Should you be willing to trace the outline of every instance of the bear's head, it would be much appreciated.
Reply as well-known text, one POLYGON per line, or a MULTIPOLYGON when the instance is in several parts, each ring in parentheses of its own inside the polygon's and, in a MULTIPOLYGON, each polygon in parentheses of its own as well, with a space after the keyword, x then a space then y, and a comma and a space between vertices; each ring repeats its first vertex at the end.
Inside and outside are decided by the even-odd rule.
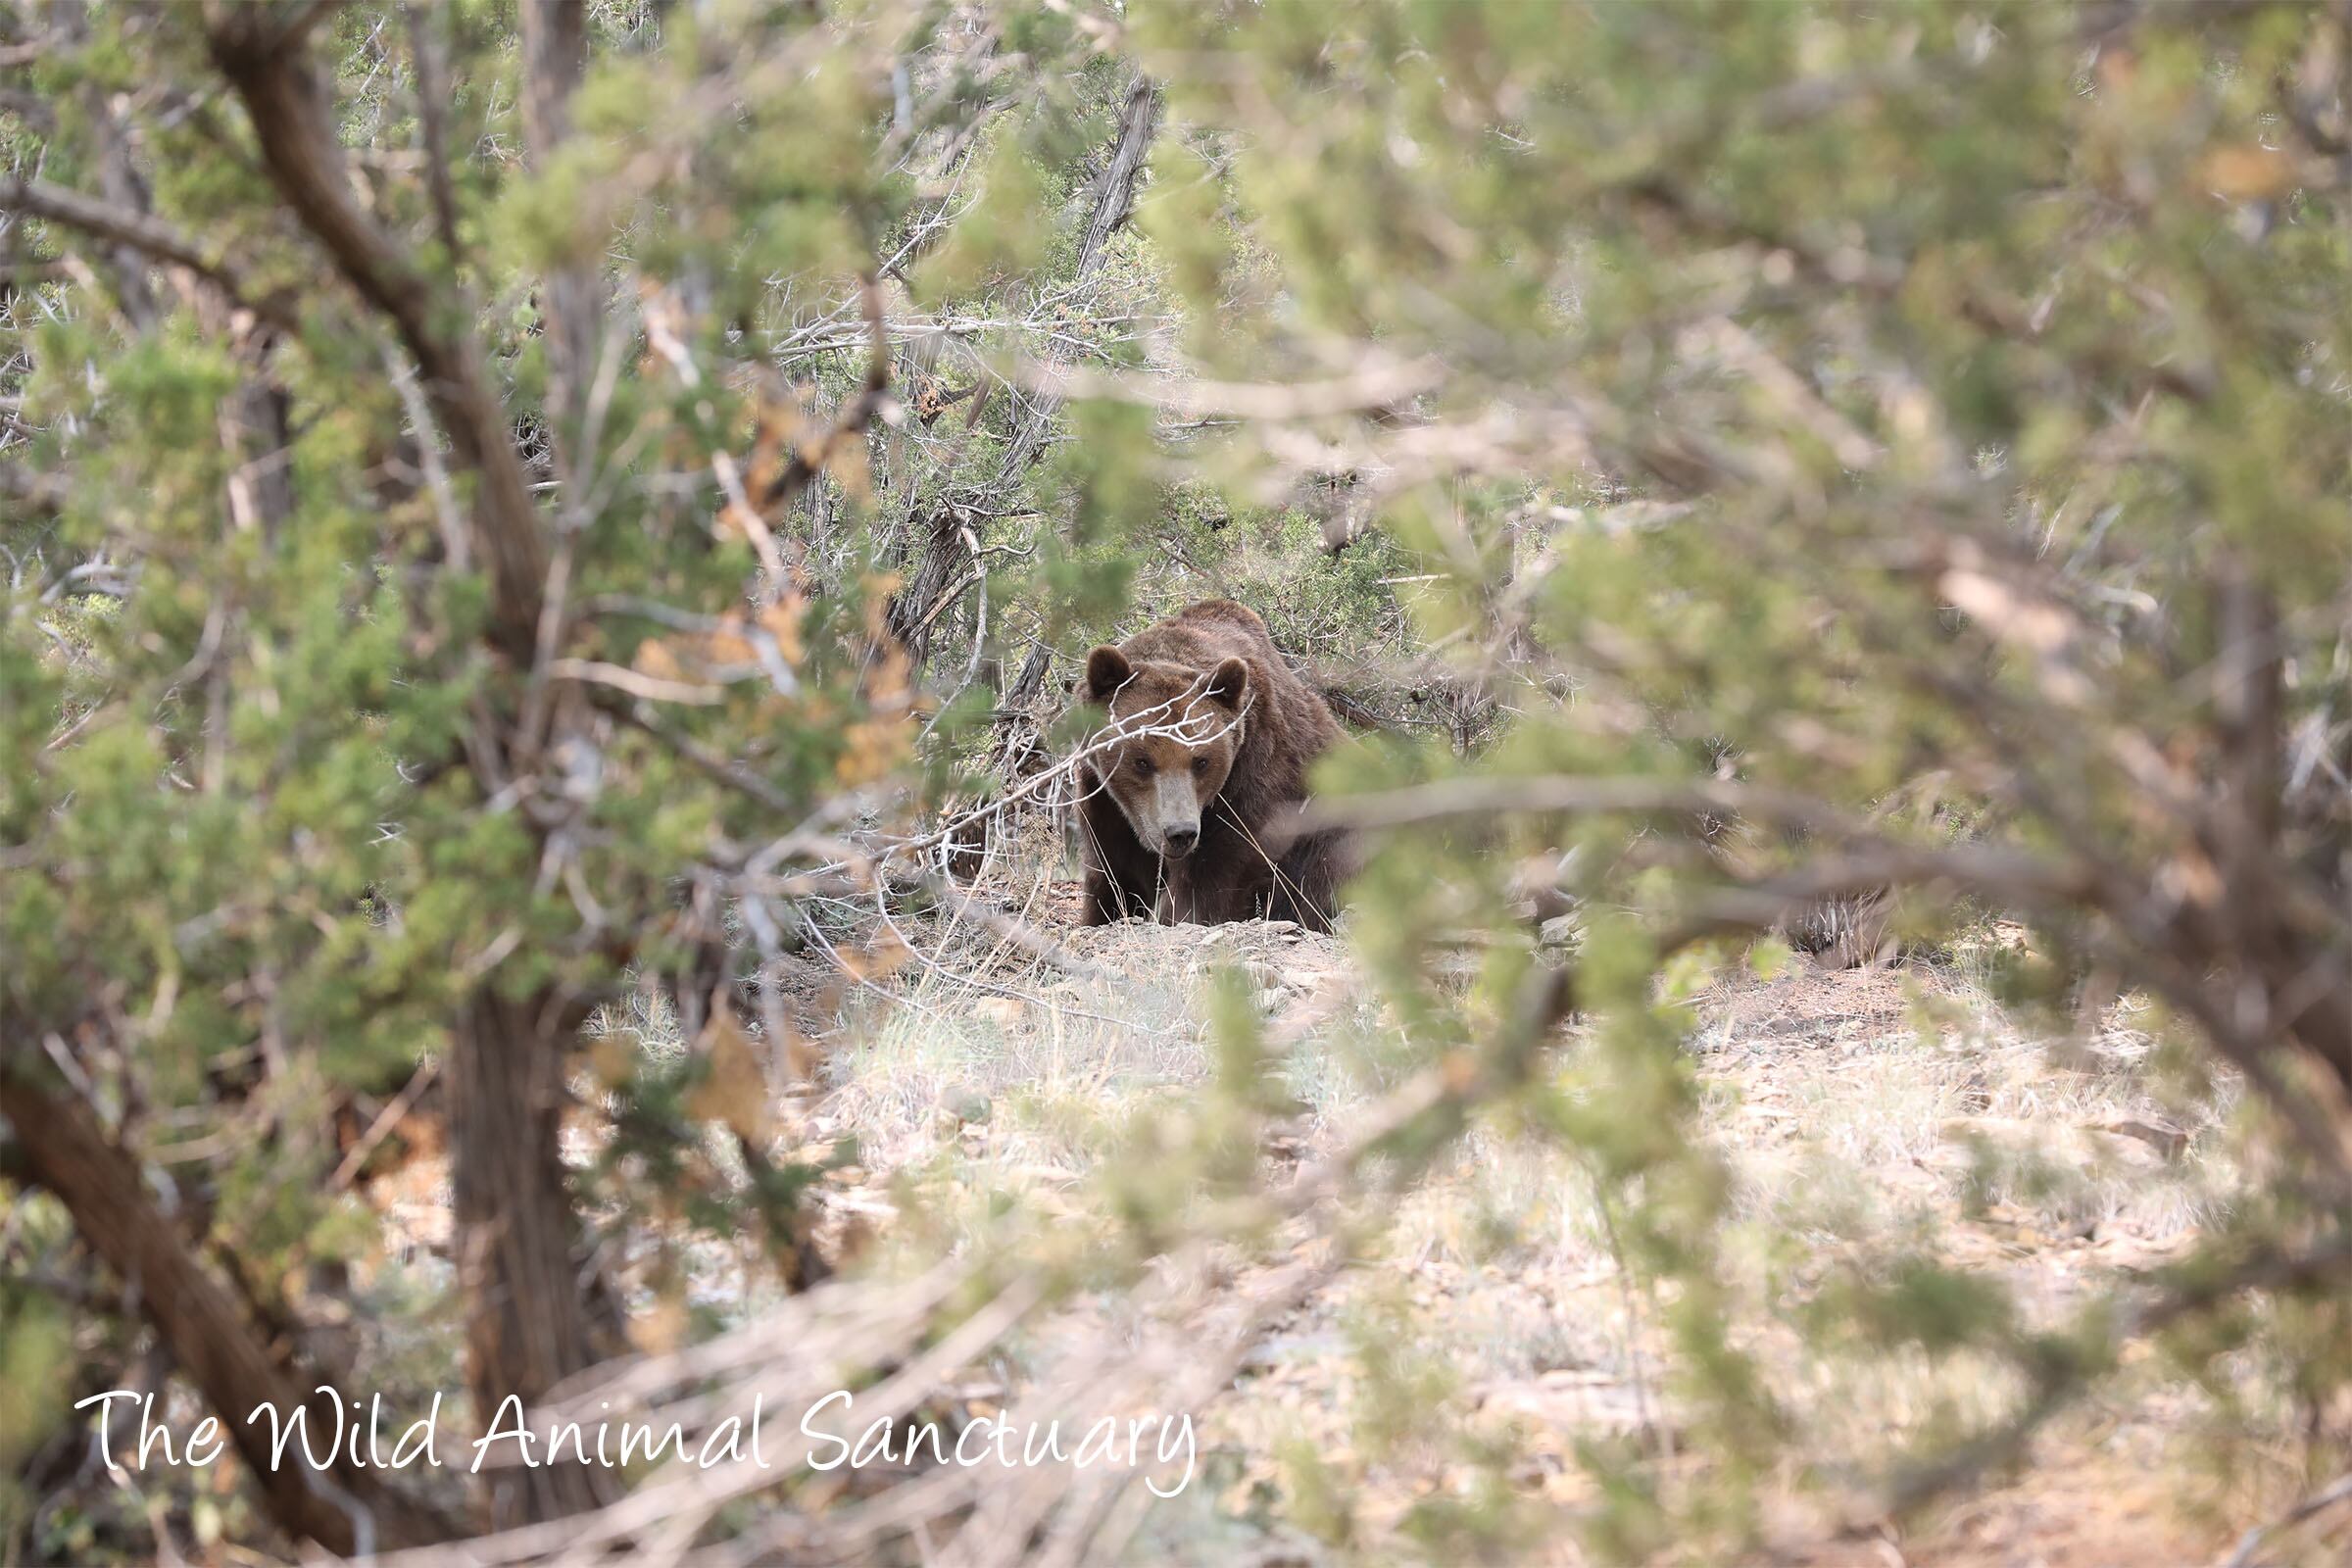
POLYGON ((1091 766, 1146 850, 1176 859, 1187 858, 1199 844, 1203 811, 1225 784, 1241 748, 1250 693, 1250 668, 1242 659, 1228 658, 1206 672, 1174 662, 1130 660, 1117 647, 1102 644, 1090 651, 1083 684, 1086 697, 1107 709, 1109 722, 1098 739, 1113 743, 1094 757, 1091 766))

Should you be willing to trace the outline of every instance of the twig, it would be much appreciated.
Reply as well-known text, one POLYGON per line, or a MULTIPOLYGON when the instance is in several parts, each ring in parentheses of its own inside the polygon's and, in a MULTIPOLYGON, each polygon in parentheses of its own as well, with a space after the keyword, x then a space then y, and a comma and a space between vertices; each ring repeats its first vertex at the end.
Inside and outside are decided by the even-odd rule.
POLYGON ((2347 1474, 2317 1493, 2312 1494, 2277 1519, 2250 1529, 2242 1536, 2234 1551, 2221 1568, 2253 1568, 2255 1553, 2267 1538, 2305 1522, 2337 1503, 2352 1498, 2352 1474, 2347 1474))
POLYGON ((681 682, 655 677, 612 662, 564 657, 548 662, 547 671, 551 678, 576 680, 610 686, 646 701, 678 703, 693 706, 712 706, 723 700, 724 688, 716 684, 681 682))
POLYGON ((438 1073, 438 1057, 424 1062, 389 1104, 383 1108, 330 1176, 328 1184, 330 1191, 340 1192, 348 1188, 373 1152, 414 1107, 438 1073))

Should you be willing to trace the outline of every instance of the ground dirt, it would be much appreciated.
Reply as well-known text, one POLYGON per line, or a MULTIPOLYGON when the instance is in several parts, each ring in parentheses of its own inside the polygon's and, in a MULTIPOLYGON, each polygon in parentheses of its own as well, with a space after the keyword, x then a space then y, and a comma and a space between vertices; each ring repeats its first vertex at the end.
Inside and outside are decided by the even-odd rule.
MULTIPOLYGON (((2049 1426, 2023 1466, 1925 1514, 1892 1523, 1873 1500, 1886 1464, 1936 1415, 1991 1420, 2016 1393, 1985 1366, 1824 1359, 1791 1327, 1811 1264, 1906 1244, 2003 1283, 2030 1320, 2055 1324, 2100 1293, 2180 1255, 2229 1204, 2240 1179, 2223 1124, 2228 1096, 2188 1108, 2160 1095, 2129 1002, 2071 1040, 2029 1039, 1991 1003, 1966 956, 1844 972, 1796 963, 1772 980, 1736 968, 1694 996, 1691 1039, 1706 1102, 1703 1130, 1733 1174, 1736 1218, 1727 1244, 1746 1318, 1739 1334, 1806 1432, 1803 1463, 1777 1462, 1765 1482, 1766 1542, 1742 1557, 1672 1555, 1669 1561, 2013 1568, 2222 1563, 2246 1528, 2281 1514, 2313 1482, 2283 1444, 2265 1462, 2209 1451, 2214 1413, 2205 1396, 2145 1367, 2049 1426)), ((1155 1513, 1133 1544, 1134 1561, 1176 1564, 1450 1560, 1409 1531, 1420 1504, 1474 1493, 1498 1472, 1522 1502, 1558 1509, 1512 1561, 1585 1563, 1567 1522, 1594 1499, 1584 1445, 1634 1446, 1687 1471, 1660 1301, 1619 1266, 1606 1205, 1573 1152, 1479 1125, 1388 1213, 1380 1244, 1257 1334, 1202 1420, 1202 1482, 1155 1513), (1396 1346, 1381 1388, 1365 1375, 1368 1344, 1396 1346)), ((1045 884, 903 932, 911 948, 856 982, 795 997, 795 1017, 826 1028, 818 1082, 789 1102, 792 1140, 813 1152, 855 1137, 860 1161, 823 1192, 822 1247, 847 1265, 915 1230, 932 1240, 973 1233, 1009 1203, 1072 1227, 1101 1223, 1102 1177, 1133 1154, 1134 1114, 1198 1093, 1212 1069, 1203 1004, 1212 974, 1239 973, 1303 1112, 1264 1156, 1271 1169, 1310 1161, 1338 1145, 1390 1084, 1380 1002, 1344 941, 1286 925, 1069 927, 1069 884, 1045 884), (1025 915, 1031 936, 983 916, 1025 915)), ((2279 1565, 2342 1560, 2345 1520, 2324 1516, 2253 1560, 2279 1565)), ((1055 1363, 1051 1334, 975 1378, 988 1398, 1055 1363)), ((740 1314, 760 1307, 723 1261, 704 1271, 703 1303, 740 1314)), ((1121 1303, 1108 1298, 1071 1320, 1116 1330, 1121 1303)))
MULTIPOLYGON (((1781 978, 1724 977, 1694 1000, 1708 1131, 1737 1174, 1742 1227, 1757 1247, 1792 1234, 1828 1252, 1920 1235, 1941 1260, 1998 1277, 2032 1318, 2054 1323, 2114 1283, 2181 1255, 2235 1181, 2220 1138, 2154 1094, 2129 1005, 2058 1050, 2013 1030, 1963 963, 1913 960, 1846 972, 1794 963, 1781 978)), ((1327 1532, 1236 1531, 1200 1520, 1146 1537, 1172 1560, 1318 1561, 1396 1544, 1415 1502, 1477 1485, 1446 1431, 1506 1436, 1518 1448, 1512 1483, 1574 1509, 1591 1491, 1576 1450, 1593 1438, 1673 1447, 1676 1418, 1657 1313, 1617 1265, 1591 1185, 1570 1158, 1483 1129, 1399 1206, 1385 1256, 1342 1273, 1256 1344, 1208 1421, 1222 1521, 1298 1517, 1302 1494, 1346 1493, 1327 1532), (1431 1373, 1421 1430, 1366 1447, 1359 1330, 1373 1321, 1397 1327, 1431 1373)), ((1127 926, 1060 931, 1059 965, 985 945, 940 964, 977 986, 929 977, 910 993, 929 1020, 867 1025, 821 1115, 916 1163, 949 1138, 968 1164, 1075 1196, 1106 1147, 1058 1121, 1053 1107, 1077 1099, 1100 1109, 1198 1080, 1207 1071, 1197 1004, 1204 977, 1221 966, 1244 974, 1310 1109, 1293 1157, 1328 1150, 1381 1084, 1360 1051, 1380 1022, 1344 941, 1284 926, 1127 926), (939 1104, 1004 1104, 985 1121, 958 1115, 943 1136, 939 1104)), ((2020 1473, 1900 1526, 1877 1520, 1864 1488, 1814 1478, 1766 1510, 1775 1523, 1756 1562, 2060 1568, 2225 1560, 2239 1531, 2281 1510, 2300 1490, 2290 1474, 2221 1481, 2197 1452, 2200 1401, 2153 1381, 2097 1399, 2045 1433, 2020 1473)), ((1813 1366, 1766 1304, 1751 1343, 1822 1430, 1821 1471, 1860 1479, 1940 1399, 1977 1417, 1994 1413, 2006 1390, 1968 1388, 1969 1368, 1827 1369, 1813 1366)), ((1528 1560, 1582 1562, 1563 1535, 1528 1560)))

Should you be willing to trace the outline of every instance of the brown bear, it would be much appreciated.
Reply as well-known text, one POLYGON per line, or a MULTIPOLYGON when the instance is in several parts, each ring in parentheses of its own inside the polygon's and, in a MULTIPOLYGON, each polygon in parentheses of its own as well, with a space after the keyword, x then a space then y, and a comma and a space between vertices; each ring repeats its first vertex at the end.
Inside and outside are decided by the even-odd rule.
POLYGON ((1133 916, 1202 925, 1270 917, 1328 932, 1337 913, 1337 886, 1348 871, 1349 842, 1339 830, 1297 835, 1284 825, 1292 808, 1305 799, 1307 769, 1342 734, 1325 702, 1289 669, 1257 613, 1230 600, 1199 602, 1116 646, 1100 645, 1089 653, 1080 695, 1107 709, 1108 721, 1078 769, 1080 834, 1086 871, 1086 924, 1102 924, 1133 916))

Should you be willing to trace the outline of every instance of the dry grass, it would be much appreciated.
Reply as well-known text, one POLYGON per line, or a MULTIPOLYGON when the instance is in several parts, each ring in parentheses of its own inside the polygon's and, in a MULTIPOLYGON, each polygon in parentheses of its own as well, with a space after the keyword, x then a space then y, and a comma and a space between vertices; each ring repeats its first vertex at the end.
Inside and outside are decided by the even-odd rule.
MULTIPOLYGON (((2230 1202, 2237 1174, 2219 1127, 2228 1102, 2185 1110, 2159 1091, 2129 1006, 2061 1052, 2017 1031, 1964 968, 1921 966, 1834 974, 1803 966, 1780 981, 1731 977, 1695 1000, 1707 1134, 1735 1179, 1731 1256, 1746 1340, 1806 1433, 1806 1465, 1784 1468, 1774 1515, 1781 1561, 1959 1563, 2204 1561, 2292 1493, 2286 1473, 2214 1479, 2191 1463, 2200 1401, 2179 1386, 2126 1387, 2048 1440, 2026 1480, 1846 1557, 1836 1531, 1897 1442, 1945 1421, 1990 1420, 2014 1395, 2010 1379, 1970 1356, 1832 1355, 1808 1348, 1788 1322, 1800 1292, 1845 1259, 1913 1249, 2003 1280, 2030 1320, 2054 1321, 2106 1283, 2175 1256, 2230 1202)), ((1161 1507, 1135 1548, 1152 1561, 1314 1561, 1417 1554, 1403 1531, 1417 1503, 1471 1494, 1502 1473, 1522 1504, 1589 1502, 1577 1444, 1618 1440, 1671 1452, 1681 1418, 1657 1303, 1619 1268, 1608 1216, 1575 1152, 1480 1126, 1397 1204, 1375 1248, 1264 1342, 1206 1419, 1207 1484, 1161 1507)), ((1080 1223, 1138 1113, 1194 1092, 1210 1071, 1203 1012, 1211 972, 1240 967, 1280 1044, 1288 1090, 1303 1103, 1303 1155, 1328 1148, 1383 1084, 1381 1014, 1340 942, 1287 929, 1118 929, 1062 932, 1068 969, 964 930, 851 1006, 819 1116, 824 1133, 857 1132, 870 1170, 904 1174, 881 1225, 908 1200, 960 1216, 950 1231, 972 1235, 1009 1198, 1080 1223)), ((1579 1561, 1563 1528, 1523 1543, 1533 1561, 1579 1561)))
MULTIPOLYGON (((1914 1251, 2003 1282, 2030 1322, 2053 1323, 2109 1284, 2176 1256, 2230 1203, 2240 1178, 2224 1123, 2229 1096, 2188 1102, 2164 1093, 2130 1004, 2057 1048, 2018 1029, 1964 963, 1722 979, 1693 1002, 1706 1135, 1734 1181, 1727 1245, 1737 1332, 1802 1431, 1803 1464, 1784 1463, 1769 1481, 1774 1562, 2086 1565, 2215 1560, 2240 1529, 2283 1509, 2302 1483, 2287 1464, 2223 1473, 2202 1461, 2206 1402, 2150 1365, 2043 1438, 2028 1475, 1912 1526, 1909 1540, 1840 1538, 1892 1451, 1927 1431, 1995 1418, 2017 1392, 1984 1358, 1828 1350, 1796 1331, 1800 1305, 1830 1272, 1860 1259, 1914 1251)), ((1530 1561, 1579 1562, 1565 1514, 1593 1500, 1581 1444, 1631 1445, 1682 1474, 1683 1410, 1657 1300, 1620 1265, 1608 1207, 1575 1152, 1480 1123, 1392 1208, 1362 1254, 1250 1350, 1237 1379, 1203 1415, 1203 1471, 1188 1494, 1157 1507, 1130 1549, 1138 1560, 1176 1563, 1450 1559, 1412 1534, 1434 1500, 1470 1501, 1499 1486, 1534 1530, 1513 1548, 1530 1561)), ((1280 927, 1068 929, 1045 956, 968 919, 920 929, 924 956, 835 998, 842 1022, 799 1132, 813 1144, 856 1138, 862 1178, 832 1192, 833 1234, 922 1251, 1004 1238, 1008 1212, 1041 1227, 1113 1234, 1106 1197, 1153 1114, 1187 1107, 1211 1077, 1207 991, 1218 972, 1238 969, 1267 1021, 1297 1117, 1293 1159, 1327 1152, 1390 1081, 1388 1021, 1341 941, 1280 927)), ((1108 1295, 1009 1347, 988 1373, 1012 1385, 1050 1377, 1075 1341, 1122 1322, 1123 1303, 1108 1295)), ((1051 925, 1069 893, 1038 882, 1011 903, 1051 925)), ((657 1048, 662 1019, 629 1019, 657 1048)))

